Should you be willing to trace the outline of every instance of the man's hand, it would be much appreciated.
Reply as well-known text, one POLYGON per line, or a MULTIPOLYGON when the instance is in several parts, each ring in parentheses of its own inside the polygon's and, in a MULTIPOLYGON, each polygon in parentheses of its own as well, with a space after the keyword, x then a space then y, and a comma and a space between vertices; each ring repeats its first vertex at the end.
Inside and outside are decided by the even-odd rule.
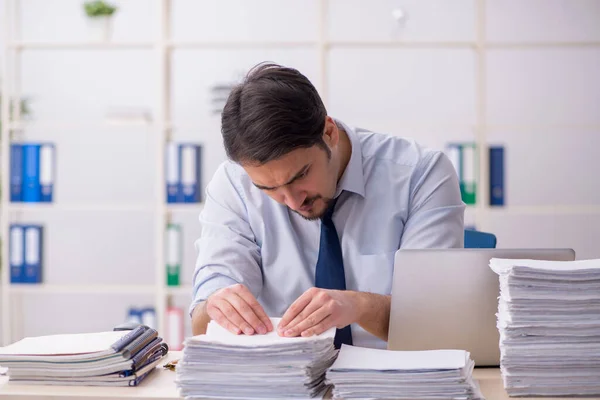
POLYGON ((206 311, 209 317, 220 325, 236 335, 243 332, 248 335, 252 335, 256 333, 264 334, 273 330, 273 327, 269 318, 259 303, 245 285, 237 284, 218 290, 206 299, 206 311))
POLYGON ((278 327, 278 332, 280 336, 292 337, 300 335, 306 337, 320 334, 333 327, 342 328, 359 320, 360 306, 358 308, 356 292, 321 289, 313 287, 300 296, 289 308, 283 316, 278 327))

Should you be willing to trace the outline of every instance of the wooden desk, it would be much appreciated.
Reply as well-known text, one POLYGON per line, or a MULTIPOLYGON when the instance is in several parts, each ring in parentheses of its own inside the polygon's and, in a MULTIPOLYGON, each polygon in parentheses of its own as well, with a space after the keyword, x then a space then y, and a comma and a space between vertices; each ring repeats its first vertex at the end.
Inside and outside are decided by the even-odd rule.
MULTIPOLYGON (((86 387, 19 385, 8 383, 7 377, 0 377, 0 400, 6 400, 10 399, 21 400, 29 399, 42 400, 77 399, 86 400, 90 399, 99 400, 112 400, 122 398, 126 399, 153 400, 166 400, 179 398, 174 381, 175 372, 164 369, 162 365, 167 362, 181 357, 181 352, 171 352, 164 361, 149 377, 145 379, 139 387, 86 387)), ((499 369, 475 369, 474 378, 478 380, 483 394, 487 400, 510 400, 504 389, 499 369)), ((600 398, 586 398, 586 400, 600 400, 600 398)), ((527 398, 527 400, 542 400, 539 398, 527 398)), ((554 397, 551 400, 568 400, 554 397)))

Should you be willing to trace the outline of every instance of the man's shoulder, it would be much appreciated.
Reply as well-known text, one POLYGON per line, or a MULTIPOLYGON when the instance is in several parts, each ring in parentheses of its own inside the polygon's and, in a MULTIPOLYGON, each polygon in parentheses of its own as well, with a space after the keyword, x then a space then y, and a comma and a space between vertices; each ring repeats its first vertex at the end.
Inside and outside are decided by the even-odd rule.
POLYGON ((233 189, 239 193, 246 192, 251 188, 251 180, 243 168, 239 164, 229 160, 225 160, 218 166, 211 180, 210 185, 227 186, 233 189))
POLYGON ((374 162, 388 164, 391 166, 396 166, 417 167, 430 162, 434 162, 439 157, 443 155, 443 152, 426 146, 414 139, 409 137, 393 135, 388 133, 376 132, 361 128, 356 128, 355 131, 360 141, 363 160, 364 163, 374 162))

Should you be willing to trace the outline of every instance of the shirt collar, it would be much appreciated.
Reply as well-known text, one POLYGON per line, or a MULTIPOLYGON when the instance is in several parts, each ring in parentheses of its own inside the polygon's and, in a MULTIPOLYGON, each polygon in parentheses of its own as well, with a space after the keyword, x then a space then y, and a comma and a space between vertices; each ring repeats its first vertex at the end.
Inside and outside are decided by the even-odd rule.
POLYGON ((341 178, 338 184, 336 192, 336 197, 340 195, 342 191, 347 191, 355 193, 365 197, 365 187, 363 170, 362 151, 360 141, 355 131, 350 127, 341 121, 335 119, 335 122, 344 129, 350 139, 351 147, 351 157, 341 178))

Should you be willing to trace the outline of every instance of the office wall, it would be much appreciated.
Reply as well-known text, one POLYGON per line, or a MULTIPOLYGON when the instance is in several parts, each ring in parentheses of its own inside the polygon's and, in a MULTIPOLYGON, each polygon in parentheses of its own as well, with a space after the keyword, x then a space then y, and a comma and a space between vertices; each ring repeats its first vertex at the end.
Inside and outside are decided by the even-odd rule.
MULTIPOLYGON (((596 152, 600 145, 600 2, 593 0, 487 0, 480 16, 476 0, 328 0, 324 36, 333 43, 322 65, 318 46, 301 42, 318 42, 318 0, 222 0, 216 1, 172 0, 172 41, 182 44, 172 50, 170 103, 174 140, 193 140, 205 145, 202 182, 207 183, 224 156, 219 133, 219 115, 212 112, 210 86, 235 81, 253 64, 267 59, 297 68, 311 78, 325 98, 329 113, 351 124, 396 135, 412 137, 429 146, 442 148, 447 141, 474 140, 481 126, 489 142, 506 146, 506 207, 495 210, 467 210, 467 220, 497 234, 499 247, 574 247, 580 258, 600 257, 595 238, 600 237, 600 185, 596 152), (233 46, 185 47, 185 42, 264 41, 297 42, 281 48, 270 46, 238 49, 233 46), (478 29, 482 29, 487 40, 483 59, 477 53, 478 29), (393 9, 402 9, 406 17, 400 25, 392 18, 393 9), (398 41, 409 43, 403 46, 389 44, 398 41), (325 81, 319 68, 326 67, 325 81)), ((135 50, 111 49, 24 49, 21 60, 21 87, 34 113, 18 139, 55 141, 58 149, 56 208, 22 212, 12 218, 43 223, 47 228, 45 282, 55 284, 154 283, 153 245, 152 226, 156 217, 150 208, 157 183, 155 176, 155 127, 106 124, 106 112, 113 107, 142 107, 156 116, 159 108, 156 53, 150 48, 135 50)), ((105 329, 122 320, 129 305, 151 305, 151 295, 96 295, 38 293, 22 295, 23 326, 18 330, 25 335, 105 329), (73 319, 63 322, 68 313, 73 319)), ((79 0, 21 0, 21 40, 29 42, 86 41, 88 32, 79 0)), ((122 0, 115 18, 113 40, 147 42, 157 39, 155 2, 144 0, 122 0)), ((190 285, 195 255, 193 243, 200 233, 197 209, 176 212, 173 219, 183 225, 185 245, 182 283, 190 285)), ((187 308, 189 295, 176 295, 175 303, 187 308)))

